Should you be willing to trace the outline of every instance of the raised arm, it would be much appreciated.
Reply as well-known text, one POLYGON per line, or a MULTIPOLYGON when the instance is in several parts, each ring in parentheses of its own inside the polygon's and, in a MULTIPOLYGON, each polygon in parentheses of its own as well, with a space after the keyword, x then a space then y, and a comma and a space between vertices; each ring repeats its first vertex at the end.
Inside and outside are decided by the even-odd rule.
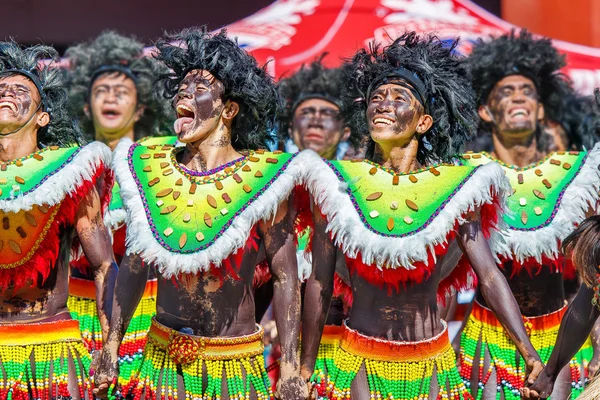
POLYGON ((281 360, 280 364, 281 376, 277 386, 277 398, 294 400, 307 398, 308 390, 300 375, 300 367, 298 347, 299 343, 301 304, 300 303, 300 287, 298 275, 293 225, 296 212, 288 209, 290 203, 286 201, 281 204, 274 219, 260 224, 260 230, 265 246, 266 257, 270 267, 273 280, 273 310, 281 347, 281 360))
POLYGON ((520 310, 504 276, 499 270, 482 231, 478 213, 470 213, 467 221, 459 229, 459 238, 461 246, 469 261, 478 277, 479 288, 487 303, 518 349, 525 361, 529 371, 531 371, 529 379, 534 380, 543 368, 540 358, 530 341, 523 323, 520 310))
POLYGON ((333 290, 334 275, 336 264, 336 249, 326 232, 327 223, 316 204, 313 210, 314 231, 312 245, 312 272, 310 277, 307 281, 304 296, 304 303, 302 319, 302 353, 301 357, 302 369, 302 377, 307 381, 313 373, 322 333, 330 306, 333 290))

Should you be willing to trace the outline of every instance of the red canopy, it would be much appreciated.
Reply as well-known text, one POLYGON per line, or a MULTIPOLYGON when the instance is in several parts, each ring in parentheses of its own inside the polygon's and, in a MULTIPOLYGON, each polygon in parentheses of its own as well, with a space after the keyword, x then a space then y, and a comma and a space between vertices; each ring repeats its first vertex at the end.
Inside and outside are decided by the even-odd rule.
MULTIPOLYGON (((499 35, 510 30, 513 26, 491 14, 467 0, 277 0, 271 5, 254 14, 227 27, 230 35, 238 37, 239 43, 254 55, 262 63, 269 61, 268 68, 272 75, 277 77, 298 69, 302 64, 311 62, 323 52, 329 53, 324 62, 330 66, 339 65, 341 57, 350 57, 358 48, 366 46, 373 40, 388 41, 406 30, 421 32, 435 32, 443 39, 450 40, 458 35, 462 39, 459 51, 469 54, 472 44, 479 38, 499 35)), ((555 40, 554 45, 567 56, 568 67, 564 70, 573 80, 577 91, 590 94, 594 87, 600 86, 600 49, 583 46, 555 40)))

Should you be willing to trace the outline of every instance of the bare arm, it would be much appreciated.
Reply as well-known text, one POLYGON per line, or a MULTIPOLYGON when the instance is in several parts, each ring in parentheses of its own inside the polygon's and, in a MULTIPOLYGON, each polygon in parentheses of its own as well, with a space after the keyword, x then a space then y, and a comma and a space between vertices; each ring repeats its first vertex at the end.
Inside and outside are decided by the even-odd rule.
POLYGON ((115 261, 110 237, 102 219, 100 197, 94 187, 80 202, 76 215, 75 228, 84 252, 90 264, 93 274, 95 283, 97 312, 103 333, 103 342, 107 339, 111 315, 113 291, 118 268, 115 261))
POLYGON ((277 385, 277 391, 280 398, 288 400, 306 398, 307 390, 300 376, 300 366, 298 349, 300 328, 300 287, 296 260, 293 225, 296 212, 288 212, 288 202, 284 202, 280 206, 273 221, 260 223, 260 231, 264 240, 266 257, 270 267, 273 280, 273 310, 281 347, 281 378, 277 385))
POLYGON ((482 231, 478 215, 471 213, 468 221, 459 228, 461 246, 478 277, 479 288, 486 301, 523 357, 531 373, 530 378, 534 379, 542 369, 542 364, 539 356, 531 344, 524 326, 520 310, 505 278, 498 268, 482 231))
POLYGON ((565 313, 561 323, 556 343, 548 362, 547 366, 539 377, 529 389, 524 388, 524 398, 546 398, 551 394, 555 380, 563 367, 567 365, 571 359, 582 346, 590 333, 600 313, 597 307, 592 304, 594 294, 593 290, 582 284, 577 294, 565 313))
POLYGON ((100 398, 106 398, 109 386, 118 377, 118 354, 120 345, 133 315, 143 295, 148 275, 148 266, 142 264, 141 258, 136 254, 129 254, 124 257, 119 270, 116 282, 110 327, 107 339, 103 347, 99 367, 96 373, 94 394, 100 398))
POLYGON ((314 227, 312 253, 312 273, 306 284, 304 299, 304 311, 302 317, 302 377, 306 380, 310 378, 313 373, 321 337, 328 313, 333 292, 334 275, 336 264, 336 248, 329 238, 326 232, 327 223, 317 206, 315 204, 313 213, 314 227))

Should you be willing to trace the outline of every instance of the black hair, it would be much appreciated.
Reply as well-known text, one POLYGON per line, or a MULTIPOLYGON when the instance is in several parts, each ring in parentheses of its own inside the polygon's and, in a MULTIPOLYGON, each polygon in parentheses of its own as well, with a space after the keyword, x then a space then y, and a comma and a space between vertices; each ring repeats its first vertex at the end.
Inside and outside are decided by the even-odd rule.
MULTIPOLYGON (((374 86, 383 84, 387 81, 380 78, 400 69, 405 74, 412 74, 417 76, 426 100, 423 105, 426 111, 433 119, 433 124, 429 131, 419 137, 418 161, 423 164, 430 162, 451 162, 452 156, 462 151, 463 145, 474 137, 477 115, 474 106, 474 94, 471 88, 469 76, 464 61, 453 54, 459 40, 446 45, 435 35, 419 35, 414 32, 406 32, 386 47, 373 43, 368 50, 362 49, 357 52, 352 59, 347 61, 344 68, 347 78, 343 103, 343 113, 346 122, 354 132, 368 135, 367 107, 370 100, 367 96, 374 86)), ((366 154, 368 158, 374 156, 375 142, 370 138, 366 154)))
POLYGON ((273 81, 264 68, 259 67, 255 59, 244 50, 239 47, 236 41, 228 38, 224 29, 215 34, 208 33, 206 27, 186 29, 178 33, 165 35, 156 45, 158 52, 156 58, 172 71, 163 75, 159 78, 164 84, 165 96, 171 99, 177 94, 180 83, 189 71, 199 69, 208 71, 224 85, 223 100, 235 101, 239 106, 239 111, 233 121, 232 130, 232 146, 238 150, 264 148, 271 139, 270 135, 275 126, 275 120, 279 106, 278 95, 273 81))
POLYGON ((88 140, 95 140, 95 135, 92 117, 86 115, 84 111, 84 105, 89 104, 90 92, 93 83, 97 78, 111 74, 123 74, 134 81, 137 93, 137 105, 144 107, 143 116, 135 123, 134 130, 136 140, 146 136, 164 135, 170 132, 174 118, 174 114, 168 102, 154 90, 155 82, 159 75, 166 72, 165 68, 151 57, 144 56, 144 45, 140 42, 131 37, 123 36, 113 31, 107 31, 102 33, 94 40, 71 47, 65 53, 71 64, 69 88, 70 103, 73 109, 73 113, 77 115, 83 127, 88 140))
POLYGON ((596 276, 599 272, 600 264, 600 216, 592 216, 583 221, 563 242, 562 249, 564 254, 571 259, 584 284, 589 287, 593 287, 599 283, 596 276))
POLYGON ((39 129, 37 133, 38 146, 43 147, 52 145, 65 146, 81 143, 81 135, 68 109, 68 98, 65 83, 65 72, 55 64, 58 58, 58 52, 50 46, 38 45, 23 48, 13 40, 9 41, 0 42, 0 76, 20 75, 25 76, 32 75, 39 80, 42 91, 39 96, 43 99, 44 109, 50 116, 50 121, 46 126, 39 129))

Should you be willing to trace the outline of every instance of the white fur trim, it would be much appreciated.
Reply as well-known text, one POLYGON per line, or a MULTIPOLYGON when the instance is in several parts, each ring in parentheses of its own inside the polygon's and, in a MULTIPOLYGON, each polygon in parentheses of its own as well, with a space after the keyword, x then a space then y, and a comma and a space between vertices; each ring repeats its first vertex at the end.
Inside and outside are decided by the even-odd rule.
POLYGON ((92 179, 100 165, 104 164, 106 168, 109 168, 111 160, 111 151, 107 146, 99 142, 93 142, 83 147, 75 156, 71 162, 64 166, 61 170, 50 177, 35 190, 24 195, 18 195, 14 198, 7 200, 0 200, 0 210, 7 212, 15 212, 31 210, 34 205, 39 205, 44 204, 49 206, 53 206, 62 202, 66 196, 75 192, 84 182, 92 179))
MULTIPOLYGON (((595 208, 599 198, 600 182, 600 173, 598 169, 600 162, 600 144, 597 144, 589 153, 585 162, 578 174, 564 192, 561 203, 554 218, 549 225, 534 231, 521 231, 509 229, 501 233, 506 240, 495 240, 492 248, 496 253, 508 258, 513 258, 520 262, 532 257, 541 264, 543 255, 554 260, 559 255, 560 249, 560 242, 574 230, 576 226, 586 218, 586 212, 591 208, 595 208)), ((492 234, 492 239, 496 239, 499 233, 492 234)))
POLYGON ((307 280, 310 276, 312 272, 312 263, 310 255, 308 255, 303 251, 297 251, 296 254, 297 258, 298 272, 298 276, 299 280, 303 282, 307 280))
POLYGON ((296 185, 300 184, 304 168, 311 163, 312 157, 303 152, 295 156, 284 171, 271 185, 268 189, 234 220, 227 230, 209 247, 204 250, 191 254, 183 254, 170 252, 157 242, 150 228, 137 186, 129 168, 127 158, 130 145, 120 142, 115 151, 113 166, 119 183, 121 187, 121 194, 127 213, 127 253, 139 253, 145 261, 157 265, 161 273, 167 278, 180 273, 195 273, 208 270, 211 265, 220 265, 222 261, 241 248, 245 246, 252 228, 257 222, 274 217, 281 202, 287 199, 296 185))
POLYGON ((332 232, 335 242, 347 256, 355 258, 360 251, 364 264, 375 265, 380 269, 384 267, 414 269, 413 263, 428 261, 428 250, 433 253, 434 246, 445 241, 448 234, 454 227, 456 222, 463 223, 462 215, 476 207, 493 201, 495 192, 501 197, 501 204, 504 204, 504 199, 511 187, 502 168, 496 163, 491 163, 481 167, 470 177, 439 214, 425 229, 412 235, 400 238, 396 237, 386 237, 373 232, 365 227, 345 190, 347 185, 340 181, 331 168, 321 161, 313 160, 306 175, 305 182, 315 201, 328 219, 328 231, 332 232))

